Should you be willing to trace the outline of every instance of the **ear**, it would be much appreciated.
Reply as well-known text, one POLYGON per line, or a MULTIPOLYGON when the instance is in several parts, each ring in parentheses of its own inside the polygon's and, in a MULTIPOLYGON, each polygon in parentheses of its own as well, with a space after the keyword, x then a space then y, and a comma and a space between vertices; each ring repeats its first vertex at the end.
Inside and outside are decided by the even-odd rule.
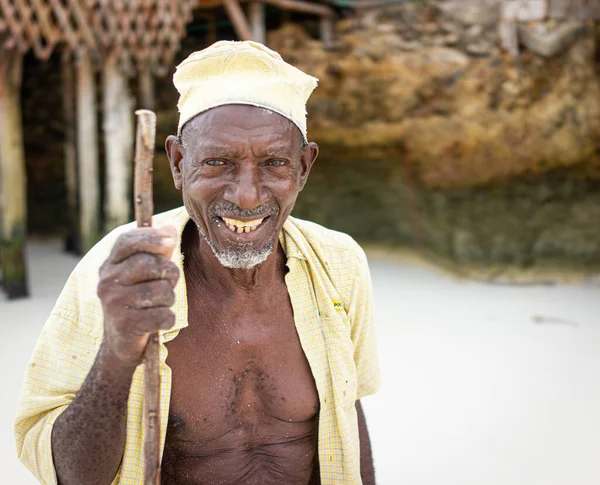
POLYGON ((173 135, 169 135, 166 140, 165 147, 170 166, 175 187, 180 191, 182 187, 182 179, 181 164, 185 155, 183 148, 176 137, 173 135))
POLYGON ((301 158, 300 189, 301 191, 303 189, 306 183, 308 176, 313 165, 318 155, 319 151, 318 145, 314 142, 310 142, 307 146, 303 148, 300 156, 301 158))

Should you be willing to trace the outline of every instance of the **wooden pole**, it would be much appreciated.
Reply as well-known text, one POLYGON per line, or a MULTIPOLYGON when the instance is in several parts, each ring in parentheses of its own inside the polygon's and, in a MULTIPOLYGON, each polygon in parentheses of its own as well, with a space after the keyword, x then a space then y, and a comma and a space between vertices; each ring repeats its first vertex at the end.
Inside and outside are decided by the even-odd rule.
POLYGON ((139 70, 139 98, 140 106, 144 109, 155 110, 156 104, 154 79, 149 65, 145 66, 139 70))
POLYGON ((76 156, 77 152, 76 139, 75 114, 75 92, 74 65, 72 55, 67 49, 62 54, 61 60, 63 99, 63 104, 65 135, 64 145, 65 153, 65 178, 67 194, 67 225, 66 250, 77 254, 81 254, 79 223, 77 200, 78 195, 77 188, 77 161, 76 156))
MULTIPOLYGON (((150 335, 144 355, 144 380, 145 384, 144 407, 144 485, 159 485, 160 477, 160 403, 159 340, 158 333, 150 335)), ((135 112, 138 117, 138 123, 136 133, 135 174, 135 195, 134 202, 136 220, 138 227, 148 227, 152 226, 153 204, 153 169, 152 165, 155 147, 156 115, 150 110, 139 110, 135 112)))
POLYGON ((105 218, 105 231, 107 232, 129 221, 130 214, 130 192, 133 128, 132 112, 133 108, 133 101, 129 91, 127 78, 118 67, 115 59, 108 59, 104 64, 102 73, 103 85, 103 126, 105 150, 105 204, 104 208, 105 218))
POLYGON ((99 185, 97 120, 96 99, 96 86, 92 61, 88 52, 82 49, 77 64, 77 145, 79 168, 80 234, 81 250, 85 253, 93 246, 99 237, 100 226, 99 221, 99 185))
POLYGON ((25 256, 25 245, 27 220, 26 193, 26 171, 23 140, 20 91, 22 76, 22 55, 17 49, 5 50, 0 50, 0 261, 2 268, 3 286, 9 300, 28 296, 27 270, 25 256))
POLYGON ((249 15, 252 31, 253 40, 265 44, 266 42, 266 30, 265 7, 263 0, 254 0, 250 2, 249 11, 249 15))
POLYGON ((208 20, 207 43, 209 45, 211 45, 217 42, 217 23, 216 16, 213 12, 213 14, 209 16, 208 20))
POLYGON ((237 0, 223 0, 223 3, 230 20, 239 39, 244 41, 253 39, 253 35, 252 30, 242 8, 237 0))

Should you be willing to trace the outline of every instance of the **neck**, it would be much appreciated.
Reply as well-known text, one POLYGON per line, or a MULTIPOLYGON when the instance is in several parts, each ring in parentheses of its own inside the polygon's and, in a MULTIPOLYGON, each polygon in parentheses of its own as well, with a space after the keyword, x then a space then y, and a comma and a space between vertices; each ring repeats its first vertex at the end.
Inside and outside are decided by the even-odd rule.
POLYGON ((199 234, 193 222, 185 228, 182 245, 184 245, 186 278, 190 278, 195 282, 220 291, 246 293, 250 291, 260 290, 270 285, 274 280, 281 279, 285 272, 286 257, 278 241, 274 245, 273 251, 264 262, 250 269, 234 269, 223 266, 217 258, 208 244, 199 234))

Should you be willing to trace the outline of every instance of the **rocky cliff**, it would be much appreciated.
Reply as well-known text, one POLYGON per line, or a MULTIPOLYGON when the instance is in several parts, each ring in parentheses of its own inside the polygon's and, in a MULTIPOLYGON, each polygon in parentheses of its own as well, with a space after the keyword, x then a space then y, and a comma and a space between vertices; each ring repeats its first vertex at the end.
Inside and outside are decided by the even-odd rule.
MULTIPOLYGON (((476 3, 474 10, 452 7, 458 2, 443 2, 436 6, 403 4, 339 23, 336 49, 326 51, 297 26, 289 25, 271 34, 268 42, 288 60, 321 80, 309 104, 309 137, 319 143, 322 152, 310 180, 295 213, 348 232, 363 240, 412 245, 431 250, 457 262, 583 266, 600 262, 600 79, 597 71, 595 26, 583 23, 554 44, 555 51, 550 59, 524 48, 518 60, 508 57, 499 46, 497 1, 476 3)), ((562 22, 550 21, 524 26, 552 33, 561 27, 562 22)), ((534 40, 545 49, 543 36, 534 40)))

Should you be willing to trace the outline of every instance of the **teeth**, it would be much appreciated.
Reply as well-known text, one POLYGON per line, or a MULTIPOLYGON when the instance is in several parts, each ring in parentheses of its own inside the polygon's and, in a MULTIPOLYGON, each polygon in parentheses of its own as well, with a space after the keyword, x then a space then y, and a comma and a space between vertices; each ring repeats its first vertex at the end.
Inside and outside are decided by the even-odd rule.
POLYGON ((258 226, 265 219, 263 218, 259 219, 245 222, 246 221, 240 221, 235 219, 227 218, 223 217, 222 219, 226 222, 224 223, 231 225, 239 227, 245 227, 258 226))
POLYGON ((263 222, 264 218, 259 219, 245 222, 234 219, 228 218, 223 217, 226 227, 233 232, 240 233, 246 233, 254 231, 263 222))

